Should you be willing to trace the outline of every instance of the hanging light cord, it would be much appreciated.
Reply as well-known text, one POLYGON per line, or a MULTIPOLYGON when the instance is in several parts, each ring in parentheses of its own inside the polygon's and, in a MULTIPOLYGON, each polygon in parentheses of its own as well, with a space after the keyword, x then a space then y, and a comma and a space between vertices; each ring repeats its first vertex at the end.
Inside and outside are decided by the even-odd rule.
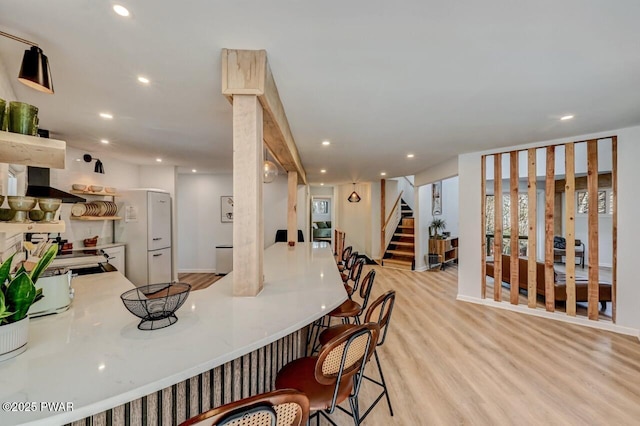
POLYGON ((2 31, 0 31, 0 35, 1 35, 19 42, 33 46, 38 47, 38 44, 35 43, 19 37, 12 35, 2 31))

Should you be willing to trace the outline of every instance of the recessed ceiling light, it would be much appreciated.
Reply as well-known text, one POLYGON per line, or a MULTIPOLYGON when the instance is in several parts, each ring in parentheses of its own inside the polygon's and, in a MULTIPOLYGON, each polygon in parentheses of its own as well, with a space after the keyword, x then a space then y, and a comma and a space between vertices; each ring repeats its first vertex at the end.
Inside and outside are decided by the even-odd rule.
POLYGON ((414 158, 414 154, 407 154, 407 158, 414 158))
POLYGON ((320 183, 320 186, 324 186, 324 183, 320 183))
POLYGON ((572 119, 573 117, 574 119, 574 115, 565 115, 567 116, 563 116, 559 119, 563 121, 572 119))
POLYGON ((109 113, 105 113, 103 112, 99 114, 101 118, 106 119, 113 119, 113 115, 109 113))
POLYGON ((196 169, 192 169, 192 172, 195 173, 198 171, 196 169))
POLYGON ((149 82, 151 81, 147 78, 143 76, 138 76, 137 79, 140 83, 147 84, 151 83, 149 82))
POLYGON ((101 140, 100 142, 104 144, 109 144, 109 140, 105 139, 101 139, 101 140))
POLYGON ((322 142, 322 145, 326 146, 330 145, 330 141, 326 140, 322 142))
POLYGON ((322 173, 326 173, 326 169, 321 169, 320 172, 322 173))
POLYGON ((386 176, 386 172, 381 172, 380 175, 382 176, 386 176))
POLYGON ((121 5, 117 5, 117 4, 113 6, 113 10, 119 15, 124 17, 128 17, 130 15, 130 11, 129 13, 128 9, 121 5))
POLYGON ((158 162, 162 162, 162 158, 156 158, 157 163, 158 162))
POLYGON ((80 158, 76 158, 75 161, 79 162, 82 160, 80 158))

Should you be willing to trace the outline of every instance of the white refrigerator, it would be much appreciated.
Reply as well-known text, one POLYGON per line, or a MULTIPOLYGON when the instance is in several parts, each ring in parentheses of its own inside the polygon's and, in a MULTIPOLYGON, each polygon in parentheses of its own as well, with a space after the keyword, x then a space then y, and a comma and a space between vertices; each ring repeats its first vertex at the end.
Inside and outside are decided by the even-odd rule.
POLYGON ((172 232, 172 206, 170 194, 161 190, 139 189, 122 191, 122 196, 118 198, 119 216, 123 218, 116 224, 116 241, 126 243, 126 277, 137 286, 160 283, 168 283, 172 281, 173 273, 172 232))

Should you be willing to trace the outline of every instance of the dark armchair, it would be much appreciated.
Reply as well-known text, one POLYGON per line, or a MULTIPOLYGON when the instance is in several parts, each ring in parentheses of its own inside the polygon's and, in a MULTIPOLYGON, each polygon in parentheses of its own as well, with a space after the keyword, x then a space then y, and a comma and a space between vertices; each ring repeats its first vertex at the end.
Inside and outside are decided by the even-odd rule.
MULTIPOLYGON (((562 262, 562 257, 566 256, 566 239, 559 236, 554 236, 554 262, 562 262)), ((585 245, 579 239, 575 239, 575 257, 580 260, 580 264, 581 268, 585 268, 584 267, 585 245)))

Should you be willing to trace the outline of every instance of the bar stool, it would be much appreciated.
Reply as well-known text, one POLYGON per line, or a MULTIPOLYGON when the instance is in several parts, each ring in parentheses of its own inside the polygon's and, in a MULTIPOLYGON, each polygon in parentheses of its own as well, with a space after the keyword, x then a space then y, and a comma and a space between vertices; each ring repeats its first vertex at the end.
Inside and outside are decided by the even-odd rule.
MULTIPOLYGON (((386 384, 377 352, 377 347, 382 346, 385 341, 391 316, 395 301, 395 291, 388 291, 373 302, 365 314, 365 323, 376 321, 380 328, 380 338, 377 343, 374 353, 379 375, 381 380, 380 382, 372 378, 365 375, 364 378, 373 383, 379 386, 383 389, 369 408, 362 416, 360 422, 366 417, 380 400, 385 395, 391 416, 393 416, 393 411, 386 384), (379 314, 375 315, 376 311, 379 314)), ((320 344, 323 345, 330 341, 337 336, 356 326, 352 324, 342 324, 328 328, 321 333, 319 337, 320 344)))
MULTIPOLYGON (((371 269, 363 279, 360 288, 359 294, 362 299, 362 303, 354 302, 351 297, 332 311, 327 314, 328 317, 333 318, 341 318, 344 323, 348 323, 350 318, 354 318, 355 324, 360 324, 360 317, 366 308, 373 285, 376 273, 375 269, 371 269)), ((357 286, 357 282, 354 286, 354 292, 357 286)))
POLYGON ((341 273, 344 270, 346 263, 350 256, 352 252, 353 248, 352 246, 347 246, 343 251, 341 255, 341 257, 337 264, 338 264, 338 268, 341 273))
POLYGON ((347 259, 341 272, 341 276, 343 280, 344 282, 345 280, 344 276, 348 276, 348 272, 353 266, 358 258, 358 252, 353 250, 347 259))
POLYGON ((301 358, 293 361, 284 366, 277 374, 275 384, 276 389, 293 388, 304 393, 309 399, 309 410, 315 413, 310 417, 316 417, 318 423, 320 414, 329 421, 332 425, 337 426, 328 415, 333 413, 337 408, 351 416, 356 426, 360 424, 359 408, 357 399, 361 384, 365 365, 373 353, 379 334, 379 326, 375 323, 369 323, 351 328, 331 339, 321 350, 318 356, 301 358), (351 412, 338 405, 346 399, 349 400, 351 412))
POLYGON ((262 426, 302 426, 307 424, 309 417, 309 400, 305 394, 294 389, 283 389, 250 397, 209 410, 184 422, 179 426, 237 426, 241 425, 262 426))
POLYGON ((349 271, 349 275, 348 273, 345 280, 345 276, 343 276, 343 281, 345 289, 350 299, 354 292, 357 291, 358 286, 363 268, 365 264, 365 260, 361 258, 357 259, 355 263, 349 271), (350 281, 352 285, 349 285, 350 281))

